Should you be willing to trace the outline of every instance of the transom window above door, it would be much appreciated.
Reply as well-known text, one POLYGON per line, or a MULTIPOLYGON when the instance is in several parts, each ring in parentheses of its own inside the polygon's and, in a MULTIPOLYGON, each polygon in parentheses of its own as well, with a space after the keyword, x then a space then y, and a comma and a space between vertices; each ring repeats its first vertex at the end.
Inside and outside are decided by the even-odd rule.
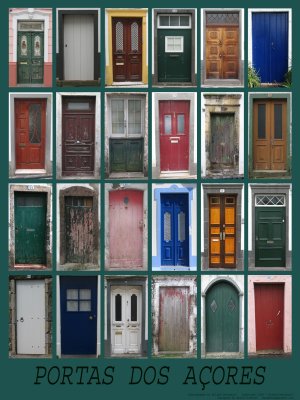
POLYGON ((144 135, 144 127, 145 123, 144 118, 144 112, 145 102, 143 98, 135 97, 133 98, 112 98, 110 101, 111 107, 110 114, 111 120, 110 127, 112 136, 117 137, 139 137, 144 135))
POLYGON ((255 198, 255 206, 264 206, 262 207, 269 206, 273 206, 271 207, 278 206, 285 206, 285 195, 283 194, 271 194, 269 195, 256 195, 255 198))
POLYGON ((187 29, 191 28, 191 16, 189 15, 179 14, 181 15, 176 14, 178 15, 159 15, 158 18, 158 28, 168 28, 175 29, 173 28, 187 29))

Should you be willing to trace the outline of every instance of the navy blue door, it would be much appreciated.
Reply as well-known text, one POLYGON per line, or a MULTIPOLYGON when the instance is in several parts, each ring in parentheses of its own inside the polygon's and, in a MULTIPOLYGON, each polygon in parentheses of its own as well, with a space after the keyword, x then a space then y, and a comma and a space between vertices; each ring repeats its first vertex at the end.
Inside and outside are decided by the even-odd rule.
POLYGON ((61 353, 65 355, 96 354, 97 328, 97 277, 64 277, 60 278, 61 313, 61 353))
POLYGON ((188 194, 162 194, 161 197, 161 264, 169 266, 189 266, 189 224, 188 201, 188 194))
POLYGON ((252 16, 252 37, 253 59, 253 67, 257 70, 262 82, 282 82, 285 80, 284 75, 288 69, 288 12, 255 12, 252 16))

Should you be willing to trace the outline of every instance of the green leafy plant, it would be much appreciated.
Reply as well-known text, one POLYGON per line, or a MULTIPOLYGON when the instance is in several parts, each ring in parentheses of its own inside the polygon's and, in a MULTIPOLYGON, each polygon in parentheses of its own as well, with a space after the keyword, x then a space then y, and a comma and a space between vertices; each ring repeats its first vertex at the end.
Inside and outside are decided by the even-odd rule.
POLYGON ((250 65, 248 65, 248 87, 252 88, 255 87, 259 87, 261 83, 260 77, 259 77, 258 73, 255 68, 250 65))
POLYGON ((285 80, 282 86, 285 87, 290 88, 292 85, 292 67, 290 67, 287 72, 286 72, 284 76, 285 80))

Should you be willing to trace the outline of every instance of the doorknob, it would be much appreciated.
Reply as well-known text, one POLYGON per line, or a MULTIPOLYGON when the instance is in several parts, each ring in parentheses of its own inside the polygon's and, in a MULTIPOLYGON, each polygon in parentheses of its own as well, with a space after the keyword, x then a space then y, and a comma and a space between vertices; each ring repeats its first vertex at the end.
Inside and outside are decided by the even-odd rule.
POLYGON ((222 58, 222 54, 220 52, 219 57, 222 58))
POLYGON ((75 142, 78 144, 80 144, 80 141, 78 140, 75 142))
POLYGON ((67 47, 67 44, 65 44, 65 47, 67 47))
POLYGON ((94 317, 91 315, 89 316, 89 320, 93 320, 94 317))
POLYGON ((24 318, 22 316, 20 319, 20 322, 24 322, 24 318))

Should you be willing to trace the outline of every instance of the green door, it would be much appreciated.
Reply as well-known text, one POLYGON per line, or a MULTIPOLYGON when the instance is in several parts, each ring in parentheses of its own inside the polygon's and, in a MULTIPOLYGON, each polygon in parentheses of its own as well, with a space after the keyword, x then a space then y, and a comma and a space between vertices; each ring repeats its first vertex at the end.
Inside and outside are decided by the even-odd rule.
POLYGON ((286 207, 272 207, 256 207, 255 212, 256 216, 255 223, 255 267, 285 267, 285 252, 286 230, 286 224, 285 220, 286 216, 286 207))
POLYGON ((44 61, 43 57, 44 55, 44 32, 38 32, 18 31, 17 50, 17 77, 18 83, 23 84, 36 84, 43 83, 43 79, 44 61))
POLYGON ((138 139, 110 139, 110 172, 143 172, 143 137, 138 139))
POLYGON ((213 285, 208 291, 206 298, 206 352, 239 352, 239 297, 236 289, 229 283, 223 281, 213 285))
POLYGON ((46 193, 24 193, 19 192, 15 194, 15 264, 46 264, 46 209, 47 197, 46 193))
POLYGON ((157 58, 158 80, 160 82, 191 82, 191 29, 179 29, 157 29, 157 58))

